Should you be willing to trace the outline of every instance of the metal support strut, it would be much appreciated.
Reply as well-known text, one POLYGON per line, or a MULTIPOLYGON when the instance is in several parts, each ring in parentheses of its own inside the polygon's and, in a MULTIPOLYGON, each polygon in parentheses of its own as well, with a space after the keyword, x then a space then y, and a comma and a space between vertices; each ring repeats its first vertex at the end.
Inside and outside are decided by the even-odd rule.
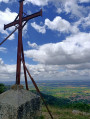
POLYGON ((26 66, 24 61, 22 60, 24 59, 21 59, 24 67, 26 70, 33 84, 36 89, 36 90, 39 94, 44 103, 49 114, 51 118, 52 119, 54 119, 46 103, 38 87, 36 83, 32 77, 29 71, 26 66))

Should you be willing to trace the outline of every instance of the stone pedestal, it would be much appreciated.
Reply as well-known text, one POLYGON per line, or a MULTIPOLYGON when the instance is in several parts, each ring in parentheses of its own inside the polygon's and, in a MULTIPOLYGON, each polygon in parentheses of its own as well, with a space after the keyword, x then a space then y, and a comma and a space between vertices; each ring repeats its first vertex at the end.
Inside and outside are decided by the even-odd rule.
POLYGON ((1 94, 0 95, 0 119, 39 119, 37 118, 41 115, 40 104, 40 97, 34 94, 29 91, 23 89, 23 86, 14 85, 11 89, 1 94))

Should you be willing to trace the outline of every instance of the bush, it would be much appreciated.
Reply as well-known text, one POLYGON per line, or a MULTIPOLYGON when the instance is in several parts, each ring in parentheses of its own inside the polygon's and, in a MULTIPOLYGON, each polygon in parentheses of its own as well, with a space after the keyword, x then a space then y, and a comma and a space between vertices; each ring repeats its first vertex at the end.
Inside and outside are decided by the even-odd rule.
POLYGON ((4 92, 6 88, 4 84, 1 83, 0 86, 0 94, 4 92))
POLYGON ((70 108, 71 107, 74 109, 80 109, 78 110, 83 111, 90 112, 90 106, 88 104, 82 103, 78 102, 80 103, 76 102, 78 103, 74 103, 70 104, 70 108))
POLYGON ((40 116, 40 118, 38 119, 45 119, 44 116, 40 116))

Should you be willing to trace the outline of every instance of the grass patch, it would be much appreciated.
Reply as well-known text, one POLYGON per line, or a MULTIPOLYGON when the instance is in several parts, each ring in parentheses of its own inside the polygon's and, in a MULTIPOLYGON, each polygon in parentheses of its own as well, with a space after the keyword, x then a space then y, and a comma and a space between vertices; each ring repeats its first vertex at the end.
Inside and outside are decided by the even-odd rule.
MULTIPOLYGON (((49 108, 52 114, 54 119, 90 119, 90 115, 88 116, 86 116, 79 114, 76 115, 72 113, 72 109, 67 109, 69 108, 65 109, 62 109, 57 107, 49 106, 49 108)), ((51 119, 45 107, 46 106, 42 106, 42 114, 44 118, 45 119, 51 119)))

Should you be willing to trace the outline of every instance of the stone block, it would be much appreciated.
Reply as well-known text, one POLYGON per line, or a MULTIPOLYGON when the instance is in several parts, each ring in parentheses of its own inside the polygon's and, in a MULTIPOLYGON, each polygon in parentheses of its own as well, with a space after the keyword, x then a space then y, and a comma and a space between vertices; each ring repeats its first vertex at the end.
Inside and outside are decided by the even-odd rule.
POLYGON ((39 96, 35 94, 34 94, 31 92, 24 89, 23 88, 22 86, 14 85, 16 86, 11 86, 13 87, 9 90, 1 94, 0 95, 0 119, 38 119, 38 118, 41 114, 41 103, 40 103, 41 101, 39 96))

